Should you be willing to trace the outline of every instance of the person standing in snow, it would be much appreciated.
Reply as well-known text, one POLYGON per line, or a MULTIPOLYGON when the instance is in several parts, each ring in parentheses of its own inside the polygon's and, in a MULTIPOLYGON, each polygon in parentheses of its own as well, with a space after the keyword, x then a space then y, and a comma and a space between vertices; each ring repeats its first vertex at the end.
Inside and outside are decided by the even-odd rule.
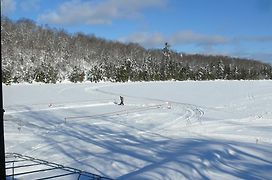
POLYGON ((119 105, 124 105, 124 97, 120 96, 120 101, 119 105))

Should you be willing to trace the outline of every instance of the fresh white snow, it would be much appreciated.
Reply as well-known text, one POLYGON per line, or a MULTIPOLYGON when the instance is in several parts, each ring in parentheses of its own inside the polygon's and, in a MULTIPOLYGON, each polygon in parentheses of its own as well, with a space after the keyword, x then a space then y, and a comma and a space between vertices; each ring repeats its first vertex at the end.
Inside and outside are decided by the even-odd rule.
POLYGON ((23 84, 7 86, 3 85, 5 115, 4 120, 6 152, 14 152, 61 164, 104 176, 119 179, 272 179, 272 81, 188 81, 182 82, 170 81, 168 82, 107 83, 87 83, 73 84, 69 83, 55 84, 23 84), (119 106, 113 103, 119 101, 119 95, 124 96, 125 106, 119 106))

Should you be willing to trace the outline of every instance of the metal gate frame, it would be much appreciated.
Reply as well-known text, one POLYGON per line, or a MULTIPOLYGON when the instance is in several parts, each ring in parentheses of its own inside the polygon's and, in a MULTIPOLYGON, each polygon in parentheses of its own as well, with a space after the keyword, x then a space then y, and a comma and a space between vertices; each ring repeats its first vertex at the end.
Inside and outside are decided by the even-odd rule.
POLYGON ((88 180, 112 180, 109 178, 105 177, 84 171, 74 168, 69 167, 39 159, 24 155, 23 155, 16 153, 6 153, 5 156, 6 160, 5 164, 6 168, 6 179, 14 180, 15 179, 20 178, 25 179, 29 179, 29 177, 34 175, 34 179, 37 180, 41 180, 63 178, 67 178, 68 176, 72 176, 76 179, 81 180, 81 179, 88 180), (48 173, 48 175, 45 174, 48 173))

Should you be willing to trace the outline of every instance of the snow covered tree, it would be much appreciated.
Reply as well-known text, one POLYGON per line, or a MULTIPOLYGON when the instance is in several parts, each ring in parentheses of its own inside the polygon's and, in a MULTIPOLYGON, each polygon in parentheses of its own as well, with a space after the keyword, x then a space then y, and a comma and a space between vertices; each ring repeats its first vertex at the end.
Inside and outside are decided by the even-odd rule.
POLYGON ((11 84, 12 80, 12 67, 10 66, 3 66, 2 69, 2 82, 6 84, 7 85, 11 84))
POLYGON ((110 41, 90 35, 86 35, 82 33, 70 34, 66 32, 62 29, 58 30, 45 25, 38 25, 31 20, 25 19, 21 19, 13 21, 5 17, 1 17, 1 50, 3 69, 3 82, 7 83, 14 82, 30 82, 34 81, 52 83, 66 79, 76 82, 85 80, 85 71, 75 68, 75 66, 88 70, 86 79, 95 82, 103 80, 112 81, 138 81, 167 80, 174 79, 181 80, 194 79, 198 80, 211 79, 272 79, 271 65, 252 60, 222 56, 216 56, 196 54, 190 54, 182 53, 182 56, 177 52, 170 50, 170 45, 166 42, 163 49, 146 49, 135 43, 129 43, 127 44, 115 41, 110 41))
POLYGON ((163 54, 167 60, 170 58, 170 46, 167 41, 165 44, 165 47, 163 49, 163 54))
POLYGON ((95 65, 88 71, 87 76, 87 80, 91 81, 92 82, 98 82, 102 80, 103 80, 103 76, 101 66, 97 65, 95 65))
POLYGON ((70 81, 75 83, 78 82, 83 82, 85 78, 85 74, 84 69, 83 71, 80 67, 76 66, 75 66, 70 74, 68 78, 69 78, 70 81))
POLYGON ((51 64, 45 63, 41 63, 41 65, 36 67, 37 68, 33 70, 34 72, 34 80, 37 82, 52 83, 56 83, 58 79, 58 72, 51 64))

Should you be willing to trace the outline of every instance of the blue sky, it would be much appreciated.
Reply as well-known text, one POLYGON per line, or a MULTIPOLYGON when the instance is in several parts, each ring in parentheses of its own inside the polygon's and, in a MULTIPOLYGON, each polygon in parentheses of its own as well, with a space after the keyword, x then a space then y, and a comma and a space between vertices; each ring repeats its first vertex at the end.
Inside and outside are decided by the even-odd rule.
POLYGON ((147 48, 163 48, 164 42, 169 42, 171 48, 179 52, 192 53, 228 55, 238 57, 251 58, 267 62, 272 64, 272 0, 2 0, 2 13, 14 20, 25 18, 31 19, 40 24, 47 24, 52 27, 63 29, 70 33, 82 32, 86 34, 92 34, 107 39, 125 42, 136 42, 147 48))

